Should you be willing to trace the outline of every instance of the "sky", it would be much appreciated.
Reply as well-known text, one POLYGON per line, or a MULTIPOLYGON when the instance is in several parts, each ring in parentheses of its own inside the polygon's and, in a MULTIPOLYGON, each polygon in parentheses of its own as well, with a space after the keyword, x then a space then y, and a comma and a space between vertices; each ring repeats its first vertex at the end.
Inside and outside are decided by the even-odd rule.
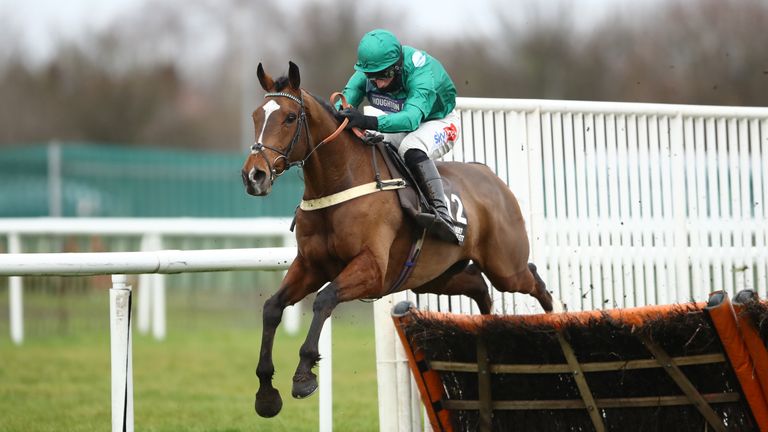
POLYGON ((24 37, 24 44, 39 54, 47 54, 52 47, 51 41, 61 37, 76 37, 84 30, 105 28, 114 22, 117 17, 142 3, 146 0, 30 0, 0 0, 0 19, 10 20, 10 25, 21 30, 24 37))
MULTIPOLYGON (((34 58, 43 58, 51 54, 55 41, 64 38, 73 38, 109 27, 123 15, 150 2, 185 0, 0 0, 0 24, 7 23, 20 30, 23 37, 22 46, 34 58)), ((412 27, 415 32, 431 37, 440 37, 448 33, 456 34, 492 32, 493 15, 500 4, 513 15, 520 11, 519 26, 526 26, 525 12, 527 0, 386 0, 386 7, 401 12, 405 18, 404 28, 412 27)), ((577 22, 585 26, 600 19, 620 5, 624 10, 628 7, 640 7, 663 0, 635 0, 628 6, 625 0, 539 0, 536 5, 546 13, 554 13, 564 5, 568 5, 579 14, 577 22)), ((296 5, 310 0, 278 1, 282 7, 296 9, 296 5)), ((313 0, 332 4, 334 0, 313 0)), ((379 6, 385 3, 377 2, 379 6)))

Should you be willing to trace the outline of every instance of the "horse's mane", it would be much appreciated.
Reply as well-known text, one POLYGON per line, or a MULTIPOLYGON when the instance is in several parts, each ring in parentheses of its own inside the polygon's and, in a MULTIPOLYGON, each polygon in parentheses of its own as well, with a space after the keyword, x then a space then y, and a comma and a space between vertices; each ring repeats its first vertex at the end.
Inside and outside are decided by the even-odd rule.
POLYGON ((331 106, 329 102, 326 101, 321 99, 313 94, 309 92, 306 93, 309 94, 309 95, 331 114, 333 115, 336 112, 335 108, 331 106))
MULTIPOLYGON (((330 103, 326 101, 321 99, 310 92, 306 90, 303 90, 310 96, 318 103, 330 114, 335 118, 334 114, 336 110, 330 103)), ((289 78, 286 76, 281 76, 274 81, 275 88, 275 92, 280 92, 290 85, 289 78)))

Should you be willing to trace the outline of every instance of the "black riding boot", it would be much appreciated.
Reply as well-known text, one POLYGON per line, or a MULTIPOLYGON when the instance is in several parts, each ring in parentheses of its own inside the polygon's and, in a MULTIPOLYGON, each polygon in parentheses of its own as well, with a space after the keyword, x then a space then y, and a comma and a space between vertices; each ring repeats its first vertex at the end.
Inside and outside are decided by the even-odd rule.
POLYGON ((409 164, 409 167, 415 176, 432 207, 435 213, 423 213, 417 216, 423 226, 430 226, 430 230, 441 240, 458 243, 458 239, 454 230, 453 222, 450 215, 441 177, 433 161, 427 157, 415 163, 409 164))

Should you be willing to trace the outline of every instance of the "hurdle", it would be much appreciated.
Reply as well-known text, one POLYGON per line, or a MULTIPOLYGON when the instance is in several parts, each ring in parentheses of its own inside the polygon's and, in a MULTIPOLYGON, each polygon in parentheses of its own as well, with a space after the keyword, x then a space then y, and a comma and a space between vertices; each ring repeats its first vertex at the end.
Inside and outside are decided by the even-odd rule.
POLYGON ((733 304, 725 291, 714 291, 707 302, 554 314, 486 316, 420 311, 410 302, 401 302, 392 309, 392 317, 405 350, 433 431, 475 430, 536 431, 615 430, 665 430, 673 424, 678 431, 768 431, 768 354, 765 343, 768 338, 768 303, 758 302, 756 292, 747 289, 735 295, 733 304))

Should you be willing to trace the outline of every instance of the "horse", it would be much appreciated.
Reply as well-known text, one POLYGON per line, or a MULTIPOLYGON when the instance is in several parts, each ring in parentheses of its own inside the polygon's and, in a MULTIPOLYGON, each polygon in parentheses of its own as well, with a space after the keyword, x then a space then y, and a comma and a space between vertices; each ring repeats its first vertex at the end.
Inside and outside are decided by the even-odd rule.
MULTIPOLYGON (((426 237, 419 258, 406 281, 397 287, 393 286, 405 265, 414 241, 422 231, 401 209, 396 191, 371 193, 315 210, 296 209, 295 220, 297 253, 276 293, 265 302, 263 309, 263 326, 259 360, 256 372, 259 382, 254 408, 261 417, 274 417, 282 409, 282 398, 272 383, 274 372, 272 352, 275 333, 285 308, 320 290, 314 299, 312 322, 299 353, 300 359, 293 378, 292 396, 299 399, 310 395, 319 387, 313 370, 319 360, 318 341, 322 327, 338 304, 358 299, 378 299, 393 291, 409 289, 415 292, 467 296, 475 301, 481 313, 491 314, 491 298, 482 274, 486 275, 495 288, 503 292, 531 294, 546 312, 552 311, 553 301, 534 265, 528 263, 529 245, 522 215, 514 194, 486 165, 474 163, 437 162, 440 173, 463 198, 463 216, 470 220, 462 245, 426 237)), ((375 167, 371 149, 335 119, 333 107, 301 88, 299 67, 290 61, 288 75, 274 79, 258 64, 257 77, 265 93, 264 102, 251 113, 255 129, 255 141, 241 171, 245 191, 252 196, 268 196, 276 179, 293 166, 301 167, 304 179, 303 201, 322 199, 369 182, 379 174, 385 181, 396 175, 385 166, 375 167)))

